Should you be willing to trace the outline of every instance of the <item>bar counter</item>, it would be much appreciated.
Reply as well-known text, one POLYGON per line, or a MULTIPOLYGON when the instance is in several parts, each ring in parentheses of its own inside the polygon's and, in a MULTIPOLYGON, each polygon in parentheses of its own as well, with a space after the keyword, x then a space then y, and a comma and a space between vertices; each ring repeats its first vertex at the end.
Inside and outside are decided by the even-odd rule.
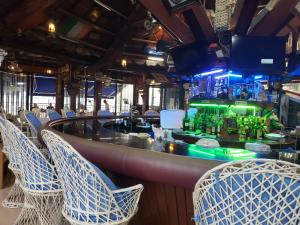
MULTIPOLYGON (((180 225, 195 224, 192 220, 193 212, 192 192, 195 184, 200 177, 207 171, 216 166, 224 162, 234 160, 239 160, 249 158, 272 158, 277 156, 271 155, 259 155, 242 149, 222 148, 214 149, 209 151, 198 146, 180 142, 176 143, 158 142, 149 139, 136 137, 110 130, 100 125, 99 121, 100 117, 80 117, 82 118, 63 119, 50 122, 42 128, 52 130, 63 138, 68 142, 87 159, 98 166, 107 173, 117 185, 124 187, 140 183, 144 185, 145 189, 142 195, 138 213, 129 224, 134 225, 180 225)), ((110 118, 106 117, 101 123, 112 124, 116 117, 110 118)))

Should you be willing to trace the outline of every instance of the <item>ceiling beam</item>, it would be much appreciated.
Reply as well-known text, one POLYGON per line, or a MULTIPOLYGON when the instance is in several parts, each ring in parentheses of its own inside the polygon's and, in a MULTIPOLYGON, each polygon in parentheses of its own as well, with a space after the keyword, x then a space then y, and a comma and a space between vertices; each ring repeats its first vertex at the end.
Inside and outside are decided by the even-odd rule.
POLYGON ((74 14, 64 9, 60 8, 57 11, 61 13, 70 17, 72 17, 81 22, 85 24, 90 26, 96 30, 97 30, 103 33, 111 36, 115 36, 116 34, 110 31, 95 24, 90 22, 91 21, 89 21, 74 14))
POLYGON ((164 25, 164 26, 168 31, 169 32, 180 41, 185 44, 194 42, 195 38, 193 34, 188 25, 184 22, 182 18, 180 18, 180 15, 174 14, 170 14, 162 2, 163 1, 143 0, 139 0, 139 1, 146 9, 150 11, 155 18, 159 20, 160 23, 164 25))
POLYGON ((23 0, 12 12, 8 14, 4 20, 5 24, 11 29, 15 29, 28 30, 44 22, 47 18, 45 14, 44 15, 44 10, 57 2, 57 0, 23 0))
POLYGON ((165 74, 167 73, 167 67, 159 66, 150 66, 134 64, 130 64, 125 68, 124 68, 119 65, 114 65, 110 68, 107 70, 110 71, 120 72, 127 73, 139 74, 143 73, 148 74, 154 73, 165 74))
POLYGON ((152 44, 157 44, 157 41, 145 39, 137 38, 132 38, 131 40, 133 41, 145 43, 152 44))
MULTIPOLYGON (((96 50, 102 51, 106 51, 106 49, 100 46, 92 44, 88 42, 81 40, 68 37, 58 32, 54 32, 56 33, 54 35, 59 38, 66 41, 77 44, 80 44, 84 46, 92 48, 96 50)), ((47 31, 46 29, 42 27, 40 27, 36 28, 46 33, 44 34, 47 35, 47 31)))
POLYGON ((209 18, 208 17, 206 13, 206 11, 202 3, 197 1, 182 8, 177 12, 182 12, 185 17, 186 21, 194 35, 194 36, 197 40, 201 40, 205 39, 209 43, 213 41, 215 36, 214 33, 214 29, 209 18))
POLYGON ((275 35, 287 24, 288 24, 293 17, 292 10, 298 2, 298 0, 279 0, 272 10, 267 13, 266 14, 251 30, 249 30, 248 34, 252 36, 268 36, 275 35))
POLYGON ((233 31, 233 33, 241 36, 246 35, 250 26, 252 20, 254 16, 260 1, 258 0, 237 0, 232 17, 231 18, 231 28, 233 31))
POLYGON ((289 33, 294 31, 298 29, 300 26, 300 17, 294 17, 285 27, 280 30, 281 31, 277 33, 277 36, 285 36, 289 34, 289 33))
POLYGON ((115 38, 112 44, 107 50, 98 62, 97 62, 88 68, 89 73, 94 74, 95 72, 105 70, 111 67, 115 62, 117 58, 119 58, 124 50, 126 42, 130 41, 135 32, 136 27, 135 29, 133 26, 135 19, 136 21, 137 14, 140 9, 140 6, 136 3, 135 7, 128 18, 128 19, 123 27, 115 38))
POLYGON ((54 58, 58 63, 58 61, 62 61, 68 63, 78 63, 84 65, 88 65, 91 63, 90 62, 76 58, 77 57, 71 57, 64 55, 62 55, 58 53, 53 53, 55 52, 41 50, 40 48, 34 48, 36 47, 26 45, 19 42, 5 41, 1 41, 0 39, 0 47, 8 50, 21 51, 30 53, 37 54, 47 57, 54 58))
POLYGON ((112 12, 126 20, 127 18, 128 20, 127 16, 126 16, 120 12, 111 7, 104 3, 100 0, 94 0, 95 3, 101 6, 105 9, 111 12, 112 12))

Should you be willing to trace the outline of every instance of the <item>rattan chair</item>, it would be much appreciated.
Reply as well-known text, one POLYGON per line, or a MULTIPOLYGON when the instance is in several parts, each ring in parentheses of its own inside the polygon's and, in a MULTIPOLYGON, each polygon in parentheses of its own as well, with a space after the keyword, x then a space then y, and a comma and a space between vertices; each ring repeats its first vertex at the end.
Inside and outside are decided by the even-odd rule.
POLYGON ((8 121, 7 122, 7 129, 12 139, 15 144, 15 148, 21 161, 21 186, 25 194, 25 204, 33 206, 35 211, 38 216, 41 225, 62 225, 62 215, 61 213, 63 200, 61 187, 56 174, 54 166, 50 164, 41 152, 18 128, 8 121))
POLYGON ((218 225, 255 225, 300 225, 300 166, 298 165, 283 161, 262 159, 255 159, 253 160, 232 162, 223 164, 207 172, 197 183, 193 194, 195 221, 197 225, 205 225, 209 224, 218 225))
POLYGON ((62 117, 58 112, 51 110, 53 111, 49 111, 48 116, 51 121, 61 119, 62 117))
POLYGON ((6 119, 2 117, 0 117, 0 130, 2 138, 3 144, 3 149, 5 154, 9 161, 9 165, 8 166, 15 176, 15 180, 13 185, 5 199, 3 200, 2 204, 4 207, 11 208, 18 208, 23 207, 24 203, 24 193, 20 186, 20 175, 21 173, 20 168, 20 164, 14 152, 15 151, 13 147, 6 128, 6 119))
POLYGON ((68 221, 74 225, 104 224, 108 225, 115 224, 127 224, 132 217, 137 211, 138 202, 143 188, 142 184, 123 189, 118 189, 106 175, 99 169, 85 159, 69 144, 57 135, 52 132, 47 130, 42 130, 42 136, 50 151, 57 169, 62 185, 64 192, 64 201, 63 214, 68 221))

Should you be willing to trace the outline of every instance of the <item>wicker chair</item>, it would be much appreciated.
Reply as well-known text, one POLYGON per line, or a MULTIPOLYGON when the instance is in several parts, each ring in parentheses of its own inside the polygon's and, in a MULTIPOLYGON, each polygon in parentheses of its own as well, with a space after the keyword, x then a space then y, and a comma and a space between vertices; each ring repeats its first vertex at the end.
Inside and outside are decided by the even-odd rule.
POLYGON ((8 121, 7 124, 8 131, 16 147, 15 148, 21 161, 21 186, 25 194, 25 203, 33 206, 35 211, 38 216, 41 225, 62 225, 62 216, 61 212, 63 203, 62 190, 56 174, 54 166, 50 164, 42 153, 18 128, 8 121))
POLYGON ((20 168, 20 164, 12 146, 12 144, 7 131, 6 126, 6 119, 2 117, 0 117, 0 130, 2 138, 3 144, 3 149, 5 154, 9 161, 9 168, 13 173, 15 176, 15 180, 13 185, 9 193, 4 200, 3 199, 2 205, 7 208, 16 208, 23 207, 24 203, 24 193, 20 186, 20 179, 21 173, 20 168))
POLYGON ((108 225, 113 224, 127 224, 132 217, 137 211, 137 207, 140 196, 143 189, 143 185, 138 185, 123 189, 118 189, 106 175, 99 169, 85 159, 69 144, 57 135, 52 132, 47 130, 42 130, 42 136, 50 151, 57 169, 64 191, 64 200, 63 215, 71 224, 75 225, 104 224, 108 225))
POLYGON ((49 111, 48 116, 51 121, 59 119, 63 118, 62 117, 58 112, 54 111, 49 111))
POLYGON ((218 225, 251 225, 255 224, 272 225, 288 225, 286 224, 295 225, 300 224, 300 166, 284 161, 261 159, 252 160, 233 162, 223 164, 207 172, 197 183, 193 194, 195 221, 197 225, 211 224, 218 225))

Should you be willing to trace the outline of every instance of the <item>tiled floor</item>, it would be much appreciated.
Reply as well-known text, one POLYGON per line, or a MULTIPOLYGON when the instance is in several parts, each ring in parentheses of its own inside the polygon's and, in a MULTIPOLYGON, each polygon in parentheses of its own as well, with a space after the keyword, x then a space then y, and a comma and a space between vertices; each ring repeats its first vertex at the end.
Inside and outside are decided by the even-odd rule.
MULTIPOLYGON (((13 225, 18 216, 20 212, 20 209, 11 209, 2 207, 2 204, 0 207, 0 225, 13 225)), ((0 190, 0 202, 2 202, 4 198, 5 198, 8 193, 10 189, 10 187, 3 189, 0 190)))

